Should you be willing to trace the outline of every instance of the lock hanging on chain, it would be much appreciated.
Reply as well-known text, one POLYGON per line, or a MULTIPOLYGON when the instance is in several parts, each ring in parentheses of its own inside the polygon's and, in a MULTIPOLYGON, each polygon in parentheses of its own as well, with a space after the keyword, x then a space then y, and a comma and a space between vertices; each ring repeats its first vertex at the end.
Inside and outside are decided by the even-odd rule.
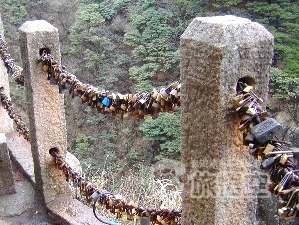
POLYGON ((263 143, 267 142, 268 141, 272 138, 273 134, 273 133, 282 128, 282 126, 278 121, 273 118, 268 118, 255 126, 251 128, 251 133, 258 142, 263 143))

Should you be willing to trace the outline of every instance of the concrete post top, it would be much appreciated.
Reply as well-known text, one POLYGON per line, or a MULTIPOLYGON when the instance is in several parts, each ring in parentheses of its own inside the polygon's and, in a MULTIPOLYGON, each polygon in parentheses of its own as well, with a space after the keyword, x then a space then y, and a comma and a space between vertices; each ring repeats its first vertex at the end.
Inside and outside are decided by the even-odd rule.
POLYGON ((46 21, 44 20, 36 20, 34 21, 28 21, 21 25, 21 28, 20 26, 19 30, 27 33, 43 32, 47 31, 46 32, 58 31, 59 30, 52 25, 46 21))
POLYGON ((224 15, 226 16, 222 16, 204 17, 198 17, 193 20, 196 20, 209 23, 222 24, 245 24, 252 23, 250 19, 239 17, 232 15, 224 15))
POLYGON ((252 42, 256 41, 256 39, 265 40, 274 40, 273 36, 265 27, 258 23, 252 21, 248 19, 231 15, 224 16, 204 17, 198 17, 193 20, 182 35, 180 39, 191 39, 210 44, 214 45, 216 43, 220 44, 226 43, 231 44, 233 39, 235 43, 252 42))

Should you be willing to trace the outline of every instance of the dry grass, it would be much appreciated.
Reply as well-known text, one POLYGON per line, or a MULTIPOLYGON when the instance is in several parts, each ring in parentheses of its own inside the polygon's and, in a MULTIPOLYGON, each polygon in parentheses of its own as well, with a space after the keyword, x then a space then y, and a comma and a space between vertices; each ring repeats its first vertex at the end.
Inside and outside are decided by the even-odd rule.
MULTIPOLYGON (((123 200, 127 202, 134 202, 141 206, 145 208, 158 209, 180 210, 182 201, 181 196, 181 191, 179 188, 178 184, 174 184, 171 180, 167 179, 154 179, 152 171, 149 167, 140 166, 138 171, 134 171, 132 170, 126 173, 125 176, 120 177, 116 174, 112 174, 107 171, 102 171, 98 176, 94 176, 89 180, 93 183, 101 190, 107 190, 111 192, 116 195, 121 195, 123 200)), ((104 209, 99 211, 99 214, 107 217, 111 220, 115 220, 115 216, 108 211, 104 209)), ((118 221, 124 225, 128 225, 135 224, 135 221, 118 221)))

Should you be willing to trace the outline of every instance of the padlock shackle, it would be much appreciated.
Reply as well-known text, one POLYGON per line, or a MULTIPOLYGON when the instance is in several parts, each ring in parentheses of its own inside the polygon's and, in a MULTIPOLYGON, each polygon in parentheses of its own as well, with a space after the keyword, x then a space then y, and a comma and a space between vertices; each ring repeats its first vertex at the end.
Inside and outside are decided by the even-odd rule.
POLYGON ((292 151, 275 151, 273 152, 269 152, 265 154, 266 156, 269 155, 286 154, 291 154, 294 152, 292 151))

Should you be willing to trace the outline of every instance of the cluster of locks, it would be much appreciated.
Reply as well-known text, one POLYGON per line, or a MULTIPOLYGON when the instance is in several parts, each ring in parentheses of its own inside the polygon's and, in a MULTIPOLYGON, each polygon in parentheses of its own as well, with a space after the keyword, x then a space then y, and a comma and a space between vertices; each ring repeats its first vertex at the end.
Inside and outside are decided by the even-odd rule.
MULTIPOLYGON (((291 145, 291 143, 279 140, 274 134, 277 130, 281 128, 281 124, 274 119, 269 117, 267 111, 263 110, 261 106, 263 100, 253 93, 253 87, 242 82, 238 82, 237 87, 237 95, 234 99, 236 110, 241 120, 239 130, 243 132, 243 144, 249 147, 250 154, 261 160, 261 169, 269 172, 271 181, 268 190, 279 198, 278 205, 278 213, 281 218, 288 219, 299 217, 299 170, 295 170, 295 164, 291 158, 295 158, 299 159, 299 149, 294 148, 290 151, 284 151, 283 145, 291 145)), ((62 66, 45 50, 42 54, 39 60, 42 65, 42 69, 47 72, 50 84, 58 85, 60 93, 67 91, 73 96, 79 96, 84 103, 102 113, 109 113, 115 116, 125 117, 130 113, 132 117, 143 118, 151 118, 156 116, 160 112, 173 112, 180 104, 180 91, 181 85, 180 81, 175 82, 159 91, 146 92, 134 94, 111 93, 105 90, 101 91, 88 84, 84 84, 77 79, 76 76, 70 73, 62 66)), ((107 223, 97 216, 96 209, 98 206, 103 207, 109 210, 119 218, 125 218, 129 220, 134 220, 142 225, 179 225, 181 218, 181 211, 162 209, 163 210, 139 208, 136 203, 128 203, 114 195, 108 192, 98 190, 92 183, 88 182, 71 168, 59 154, 54 150, 49 152, 55 159, 57 165, 63 172, 67 181, 72 183, 75 188, 79 188, 81 196, 85 196, 86 200, 93 205, 94 213, 97 219, 106 224, 114 224, 111 222, 107 223)), ((14 61, 8 53, 8 50, 0 34, 0 50, 1 56, 9 74, 15 79, 17 83, 24 85, 24 79, 21 68, 15 65, 14 61)), ((17 126, 17 130, 29 141, 29 131, 21 117, 15 114, 14 110, 10 101, 4 92, 4 88, 0 86, 0 97, 2 105, 8 112, 9 116, 13 119, 17 126)))
POLYGON ((93 210, 95 215, 97 219, 104 223, 107 223, 101 219, 96 213, 96 207, 103 208, 108 210, 115 215, 119 219, 134 220, 136 224, 145 225, 180 225, 181 211, 176 210, 160 209, 146 209, 137 205, 137 203, 133 202, 127 203, 119 196, 113 195, 112 193, 98 190, 92 183, 85 181, 83 177, 73 170, 66 162, 63 157, 59 155, 55 148, 50 150, 50 154, 54 157, 57 167, 62 170, 66 178, 66 181, 72 183, 73 187, 78 188, 81 196, 85 196, 87 202, 93 205, 93 210))
MULTIPOLYGON (((13 120, 16 125, 16 129, 19 133, 21 135, 25 138, 24 139, 29 141, 29 130, 26 126, 26 125, 21 116, 16 114, 11 102, 8 97, 4 92, 4 87, 0 86, 0 98, 3 108, 7 110, 9 117, 13 120)), ((1 57, 7 70, 7 73, 10 74, 13 79, 19 84, 24 85, 24 78, 22 74, 22 69, 19 67, 15 65, 14 60, 10 55, 8 52, 8 48, 5 44, 3 39, 2 38, 1 33, 0 35, 0 51, 1 57)))
POLYGON ((16 114, 11 102, 7 96, 4 92, 4 87, 0 87, 0 98, 3 108, 6 109, 10 118, 13 119, 14 123, 16 124, 16 128, 17 132, 19 132, 20 135, 23 135, 24 139, 28 141, 30 140, 29 135, 29 130, 26 126, 26 125, 21 116, 16 114))
POLYGON ((13 79, 19 84, 24 85, 24 77, 22 73, 22 68, 18 66, 14 63, 14 59, 12 58, 8 52, 8 48, 6 45, 0 33, 0 51, 1 57, 7 69, 7 73, 10 74, 13 79))
POLYGON ((159 92, 155 89, 151 92, 143 92, 132 94, 111 93, 106 90, 100 90, 88 84, 84 84, 77 79, 76 76, 70 73, 62 66, 44 49, 39 61, 42 63, 43 70, 48 73, 48 79, 50 80, 50 84, 58 85, 60 93, 67 90, 72 96, 72 97, 77 96, 81 98, 82 102, 102 113, 109 113, 115 116, 119 115, 122 119, 130 114, 133 117, 149 119, 157 116, 159 112, 173 112, 180 104, 180 89, 181 85, 180 81, 175 82, 165 88, 162 88, 159 92))
MULTIPOLYGON (((60 65, 48 54, 44 53, 40 59, 44 71, 48 73, 50 84, 58 84, 60 93, 67 89, 72 96, 81 96, 82 103, 86 103, 100 112, 123 116, 127 113, 132 112, 132 117, 145 118, 150 118, 157 115, 160 111, 173 112, 180 104, 180 87, 181 85, 179 81, 172 84, 159 92, 155 90, 151 93, 126 94, 126 95, 110 93, 106 91, 99 91, 90 85, 81 83, 75 76, 67 72, 64 67, 60 65)), ((55 158, 55 162, 65 175, 67 182, 71 182, 75 188, 80 190, 80 197, 84 196, 89 204, 93 204, 93 210, 95 217, 103 223, 116 225, 119 223, 108 222, 100 218, 96 213, 96 207, 103 207, 109 210, 118 218, 130 220, 134 220, 136 224, 145 225, 180 225, 181 214, 181 210, 155 209, 146 209, 133 202, 127 203, 116 195, 108 192, 98 190, 93 184, 87 181, 70 167, 62 157, 58 155, 55 149, 49 152, 55 158)), ((29 131, 21 116, 17 115, 14 110, 11 102, 4 92, 4 88, 0 86, 0 97, 2 105, 8 112, 9 117, 14 120, 18 132, 29 142, 29 131)), ((8 49, 0 35, 0 52, 7 71, 17 83, 24 85, 24 79, 21 68, 15 65, 14 61, 7 52, 8 49)))
POLYGON ((237 86, 237 95, 234 99, 236 110, 241 120, 239 130, 243 131, 243 144, 249 147, 250 154, 262 161, 260 167, 263 170, 269 173, 271 182, 268 187, 269 191, 278 197, 278 213, 281 218, 287 220, 299 217, 299 171, 295 169, 296 165, 291 158, 299 159, 299 149, 295 148, 288 150, 283 149, 283 145, 291 145, 291 143, 286 141, 281 141, 273 134, 283 126, 273 118, 270 118, 265 110, 262 110, 261 104, 263 101, 252 92, 253 87, 241 82, 239 82, 237 86))

